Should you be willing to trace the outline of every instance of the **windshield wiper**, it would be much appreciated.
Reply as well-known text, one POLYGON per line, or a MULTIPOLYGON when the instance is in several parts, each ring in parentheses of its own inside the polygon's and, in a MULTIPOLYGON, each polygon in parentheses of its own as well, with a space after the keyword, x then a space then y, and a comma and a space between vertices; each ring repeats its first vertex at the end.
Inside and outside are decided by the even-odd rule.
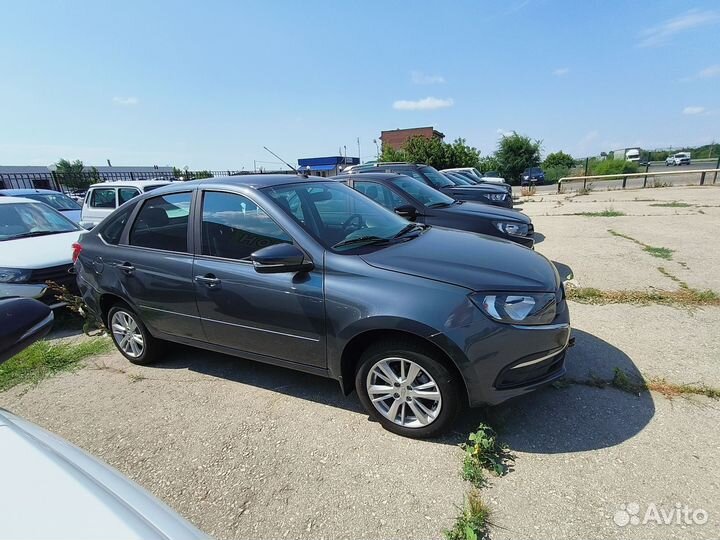
POLYGON ((364 243, 368 244, 372 244, 389 243, 389 239, 372 235, 374 236, 364 236, 356 238, 341 241, 333 245, 332 248, 335 248, 364 243))
POLYGON ((407 225, 396 234, 393 238, 398 238, 406 234, 419 228, 423 231, 425 227, 422 225, 414 223, 412 223, 407 225))
POLYGON ((4 240, 13 240, 23 238, 35 237, 48 235, 57 234, 63 232, 71 232, 71 230, 66 231, 37 231, 24 233, 7 238, 4 240))
POLYGON ((428 206, 428 208, 441 208, 450 206, 453 203, 441 202, 436 202, 438 203, 434 203, 428 206))

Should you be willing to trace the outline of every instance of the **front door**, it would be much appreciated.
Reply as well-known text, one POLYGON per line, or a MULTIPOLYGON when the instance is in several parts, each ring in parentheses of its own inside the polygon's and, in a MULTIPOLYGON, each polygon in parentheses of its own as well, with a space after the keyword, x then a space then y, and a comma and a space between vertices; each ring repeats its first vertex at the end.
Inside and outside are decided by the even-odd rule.
POLYGON ((205 191, 201 205, 200 239, 197 243, 194 273, 198 307, 208 340, 233 349, 306 365, 326 368, 325 349, 325 328, 322 268, 303 273, 258 274, 250 259, 250 254, 266 246, 281 243, 293 243, 292 239, 281 227, 250 199, 239 194, 219 191, 205 191))
POLYGON ((192 199, 192 192, 183 192, 149 198, 143 202, 128 234, 127 243, 121 249, 113 250, 114 256, 104 262, 110 266, 125 290, 127 297, 133 301, 140 312, 140 317, 150 330, 180 337, 203 340, 204 334, 196 303, 192 269, 193 259, 189 243, 189 212, 192 199))

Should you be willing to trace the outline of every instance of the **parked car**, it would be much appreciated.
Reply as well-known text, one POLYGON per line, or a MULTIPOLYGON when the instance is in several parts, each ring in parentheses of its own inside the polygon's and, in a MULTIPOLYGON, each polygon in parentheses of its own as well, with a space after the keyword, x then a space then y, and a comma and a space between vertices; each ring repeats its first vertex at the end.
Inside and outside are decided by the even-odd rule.
POLYGON ((545 181, 545 174, 543 170, 539 167, 531 167, 524 170, 521 177, 521 185, 543 185, 545 181))
POLYGON ((477 168, 471 167, 464 168, 451 168, 442 170, 439 172, 457 172, 470 174, 479 179, 477 180, 491 183, 504 184, 508 185, 504 178, 501 178, 499 174, 495 171, 490 171, 486 173, 480 172, 477 168))
POLYGON ((163 341, 173 341, 337 379, 346 394, 355 389, 368 414, 392 432, 413 437, 435 436, 449 428, 462 405, 496 404, 558 379, 565 373, 564 360, 570 337, 569 315, 561 280, 553 264, 542 255, 513 243, 473 233, 411 223, 338 181, 270 174, 224 177, 167 186, 129 201, 93 230, 82 235, 74 250, 79 288, 88 307, 105 321, 118 350, 131 362, 145 365, 159 358, 163 341))
POLYGON ((58 191, 42 189, 4 189, 0 191, 0 196, 5 196, 20 197, 45 203, 61 213, 75 223, 80 223, 81 206, 72 198, 58 191))
MULTIPOLYGON (((4 467, 0 497, 2 516, 0 523, 0 537, 11 539, 38 539, 42 538, 65 539, 115 538, 153 540, 167 540, 204 539, 208 537, 142 488, 112 468, 60 437, 0 408, 0 459, 11 466, 4 467)), ((15 298, 0 300, 0 365, 47 333, 53 324, 53 314, 46 306, 34 300, 15 298)))
POLYGON ((449 173, 455 176, 455 177, 460 176, 474 184, 491 184, 499 186, 504 188, 510 194, 512 194, 512 186, 509 184, 504 182, 504 180, 497 178, 494 179, 482 177, 478 179, 476 175, 465 170, 461 170, 457 171, 446 171, 449 173))
POLYGON ((171 181, 149 180, 140 180, 138 181, 118 181, 98 183, 90 186, 86 194, 82 207, 80 224, 86 228, 93 228, 117 208, 129 200, 143 193, 168 185, 171 181))
POLYGON ((72 273, 72 246, 78 239, 82 230, 79 226, 54 209, 43 203, 28 199, 4 196, 0 198, 0 284, 5 285, 3 295, 15 294, 35 298, 39 297, 54 308, 63 305, 55 296, 46 293, 45 289, 39 292, 37 285, 44 285, 48 280, 75 290, 75 279, 72 273))
POLYGON ((671 165, 675 166, 686 165, 691 165, 691 154, 687 152, 680 152, 666 158, 666 167, 671 165))
POLYGON ((445 227, 490 235, 512 241, 531 248, 534 243, 534 229, 531 219, 521 212, 480 203, 458 201, 408 176, 391 173, 367 173, 362 175, 340 175, 332 178, 343 182, 386 208, 411 221, 429 225, 445 227))
POLYGON ((357 174, 372 172, 393 172, 410 176, 417 179, 457 200, 474 201, 510 208, 514 205, 512 198, 502 187, 487 184, 471 185, 457 185, 434 168, 427 165, 399 162, 381 162, 372 164, 365 164, 352 167, 350 173, 357 174))

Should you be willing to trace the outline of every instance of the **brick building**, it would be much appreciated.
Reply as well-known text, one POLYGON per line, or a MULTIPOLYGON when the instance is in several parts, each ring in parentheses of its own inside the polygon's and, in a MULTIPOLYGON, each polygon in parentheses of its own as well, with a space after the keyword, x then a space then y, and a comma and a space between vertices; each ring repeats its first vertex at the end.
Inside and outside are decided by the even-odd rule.
POLYGON ((384 131, 381 132, 382 147, 388 146, 396 150, 400 150, 410 138, 417 136, 442 139, 444 138, 444 134, 436 130, 432 127, 421 127, 417 128, 399 129, 384 131))

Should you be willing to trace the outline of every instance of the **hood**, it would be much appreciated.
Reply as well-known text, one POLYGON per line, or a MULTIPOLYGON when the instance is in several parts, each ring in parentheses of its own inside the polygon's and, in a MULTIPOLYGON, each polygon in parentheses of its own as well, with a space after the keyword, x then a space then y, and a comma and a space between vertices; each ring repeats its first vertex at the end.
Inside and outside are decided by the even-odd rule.
POLYGON ((462 231, 437 228, 431 228, 412 240, 387 247, 361 256, 366 263, 374 267, 421 277, 460 286, 475 291, 520 292, 555 292, 560 285, 559 275, 550 261, 535 251, 520 246, 512 242, 483 235, 462 231))
POLYGON ((61 233, 42 236, 9 240, 0 242, 0 267, 7 267, 27 269, 39 269, 72 263, 72 245, 84 231, 79 230, 65 233, 61 233))
POLYGON ((207 537, 165 505, 136 484, 113 469, 57 436, 0 408, 0 447, 7 463, 13 463, 3 471, 3 487, 0 491, 0 507, 2 511, 2 536, 9 538, 51 538, 61 540, 100 538, 110 539, 115 538, 146 540, 199 539, 207 537))
POLYGON ((448 188, 454 191, 459 190, 467 190, 472 192, 497 193, 505 194, 508 191, 502 186, 486 183, 475 184, 477 185, 448 186, 448 188))
POLYGON ((461 204, 454 204, 449 207, 428 209, 433 212, 444 213, 448 213, 454 215, 464 215, 481 217, 498 221, 518 221, 527 224, 532 224, 531 218, 521 212, 492 205, 473 202, 464 202, 461 204))

